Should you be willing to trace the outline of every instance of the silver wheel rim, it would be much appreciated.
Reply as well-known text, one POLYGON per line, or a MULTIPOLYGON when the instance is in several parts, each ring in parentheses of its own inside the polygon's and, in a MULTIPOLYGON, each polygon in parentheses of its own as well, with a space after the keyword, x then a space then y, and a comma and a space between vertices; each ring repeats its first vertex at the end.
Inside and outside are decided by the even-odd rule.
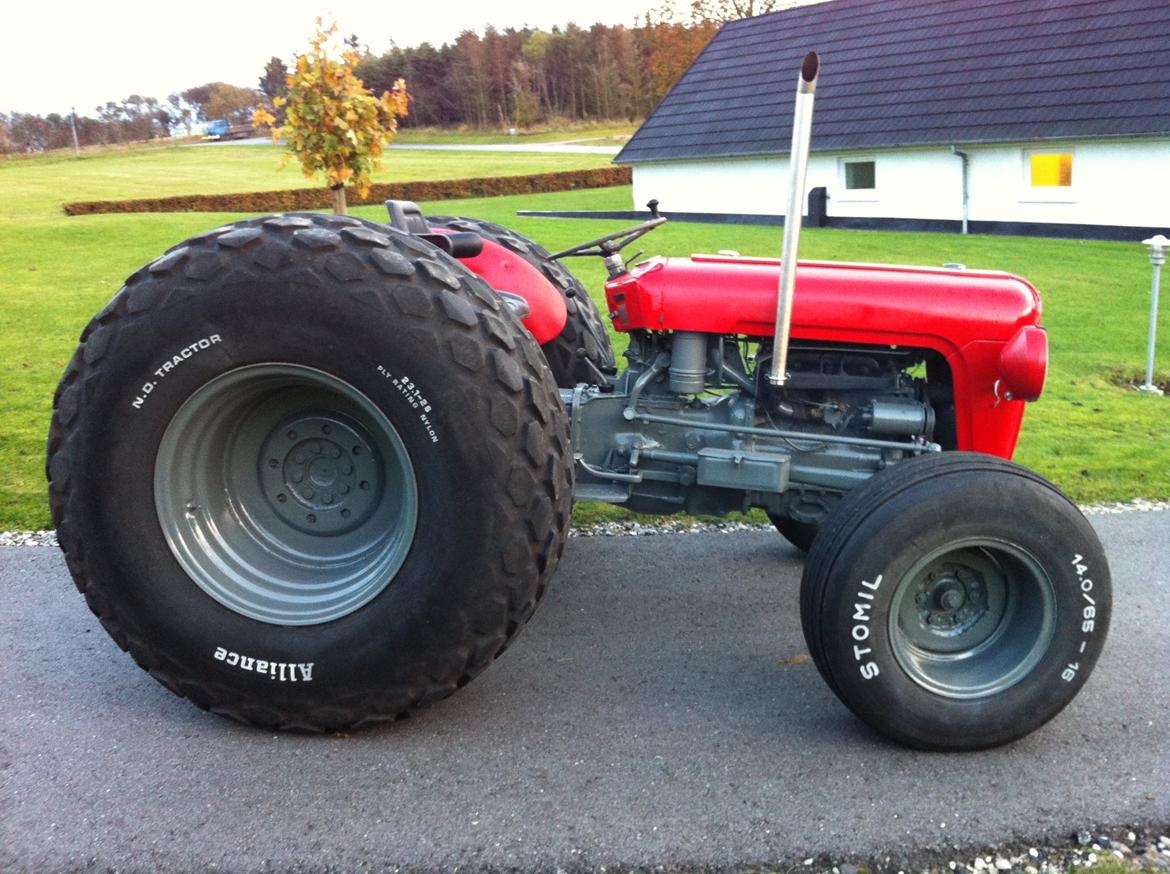
POLYGON ((905 673, 918 685, 945 698, 976 699, 998 694, 1021 681, 1039 664, 1054 637, 1056 625, 1056 600, 1054 584, 1035 557, 1016 544, 994 539, 965 539, 936 549, 917 562, 898 582, 889 613, 889 639, 894 656, 905 673))
POLYGON ((363 393, 339 378, 306 366, 273 363, 245 366, 218 376, 194 392, 177 412, 164 433, 154 466, 154 497, 160 525, 172 553, 196 585, 222 605, 250 619, 278 625, 312 625, 340 619, 367 604, 389 585, 407 557, 416 530, 418 510, 417 482, 406 447, 390 421, 363 393))

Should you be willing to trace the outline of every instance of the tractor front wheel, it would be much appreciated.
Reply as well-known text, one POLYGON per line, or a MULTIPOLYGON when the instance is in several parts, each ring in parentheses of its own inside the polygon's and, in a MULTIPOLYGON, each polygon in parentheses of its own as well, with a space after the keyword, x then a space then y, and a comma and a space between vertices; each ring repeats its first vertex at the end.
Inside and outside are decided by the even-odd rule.
POLYGON ((851 493, 827 520, 809 555, 802 584, 801 611, 806 640, 818 669, 842 701, 877 731, 912 747, 946 750, 985 748, 1022 737, 1051 719, 1073 699, 1091 673, 1105 641, 1111 609, 1110 573, 1101 545, 1083 514, 1054 486, 1028 470, 1001 459, 968 453, 953 452, 898 462, 851 493))

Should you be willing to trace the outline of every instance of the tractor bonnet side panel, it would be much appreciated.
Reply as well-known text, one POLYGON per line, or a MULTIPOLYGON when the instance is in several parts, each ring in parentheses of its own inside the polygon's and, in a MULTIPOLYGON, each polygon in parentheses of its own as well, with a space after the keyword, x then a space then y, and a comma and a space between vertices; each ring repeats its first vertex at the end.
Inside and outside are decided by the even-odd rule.
MULTIPOLYGON (((959 448, 1012 457, 1026 400, 1034 400, 1043 384, 1047 361, 1046 337, 1038 327, 1042 306, 1036 290, 1025 280, 1007 273, 858 264, 800 262, 792 325, 792 338, 854 344, 904 346, 934 350, 946 358, 953 373, 959 448)), ((759 337, 772 336, 779 279, 779 260, 698 255, 688 259, 651 259, 607 285, 607 298, 616 329, 691 331, 759 337)))

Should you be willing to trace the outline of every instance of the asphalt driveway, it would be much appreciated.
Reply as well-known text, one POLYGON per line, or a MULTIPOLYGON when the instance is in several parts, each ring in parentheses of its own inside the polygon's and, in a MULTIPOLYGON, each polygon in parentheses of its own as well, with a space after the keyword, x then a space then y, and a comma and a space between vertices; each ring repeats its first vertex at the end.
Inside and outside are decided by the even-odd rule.
POLYGON ((118 651, 83 605, 55 548, 3 548, 0 556, 0 870, 124 869, 241 871, 483 867, 566 868, 651 864, 726 867, 816 858, 834 860, 1065 836, 1076 828, 1170 823, 1170 511, 1094 517, 1112 561, 1117 601, 1110 643, 1083 694, 1047 728, 1007 748, 967 755, 916 754, 884 743, 851 717, 805 659, 797 614, 800 561, 778 536, 765 532, 574 539, 542 610, 501 661, 468 688, 410 721, 345 737, 279 736, 237 726, 169 695, 118 651))

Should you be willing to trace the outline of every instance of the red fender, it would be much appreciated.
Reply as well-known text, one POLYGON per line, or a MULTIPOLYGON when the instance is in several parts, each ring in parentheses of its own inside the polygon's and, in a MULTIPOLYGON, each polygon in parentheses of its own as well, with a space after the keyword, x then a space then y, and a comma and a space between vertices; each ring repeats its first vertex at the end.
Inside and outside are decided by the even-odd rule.
MULTIPOLYGON (((530 308, 530 314, 522 321, 539 344, 545 344, 560 334, 567 321, 566 303, 559 290, 535 267, 514 252, 488 239, 483 239, 483 249, 478 256, 459 259, 462 264, 481 277, 497 290, 510 292, 525 298, 530 308)), ((456 232, 445 228, 431 228, 432 233, 450 234, 456 232)))

